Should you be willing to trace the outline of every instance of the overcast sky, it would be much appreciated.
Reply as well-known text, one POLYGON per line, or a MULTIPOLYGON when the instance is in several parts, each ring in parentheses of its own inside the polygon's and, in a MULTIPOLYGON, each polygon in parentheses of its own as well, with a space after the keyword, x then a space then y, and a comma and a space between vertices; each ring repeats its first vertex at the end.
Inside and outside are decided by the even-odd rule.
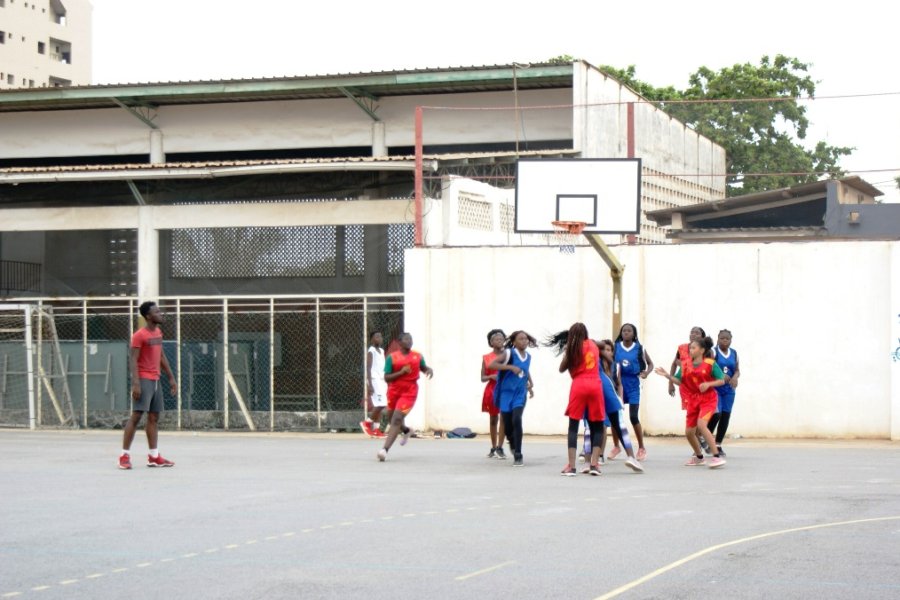
POLYGON ((744 2, 646 0, 642 2, 567 1, 541 2, 470 0, 431 2, 399 0, 376 2, 273 0, 94 0, 94 83, 151 82, 347 73, 414 68, 539 62, 562 53, 616 67, 636 66, 638 77, 658 86, 685 87, 689 74, 702 65, 715 69, 782 53, 810 63, 820 99, 807 104, 812 125, 806 142, 824 140, 832 145, 857 147, 841 164, 885 192, 885 201, 900 202, 900 194, 892 180, 900 171, 900 95, 827 100, 828 95, 900 93, 900 48, 894 19, 887 18, 881 1, 859 0, 841 6, 791 0, 744 2))

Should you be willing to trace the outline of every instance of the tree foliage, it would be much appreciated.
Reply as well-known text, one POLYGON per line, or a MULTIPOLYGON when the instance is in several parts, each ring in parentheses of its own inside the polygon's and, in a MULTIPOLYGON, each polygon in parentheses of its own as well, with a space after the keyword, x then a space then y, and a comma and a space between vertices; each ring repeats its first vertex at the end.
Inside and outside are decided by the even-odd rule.
POLYGON ((746 62, 716 71, 703 66, 690 75, 688 88, 681 90, 671 87, 657 87, 637 79, 634 65, 623 69, 603 65, 601 69, 668 113, 726 149, 729 196, 779 188, 818 180, 823 173, 835 177, 844 174, 838 163, 841 157, 849 155, 854 148, 831 146, 820 140, 810 150, 799 141, 805 140, 809 123, 806 106, 795 99, 806 96, 815 97, 815 82, 808 73, 809 65, 795 58, 777 55, 772 59, 764 55, 757 66, 746 62))

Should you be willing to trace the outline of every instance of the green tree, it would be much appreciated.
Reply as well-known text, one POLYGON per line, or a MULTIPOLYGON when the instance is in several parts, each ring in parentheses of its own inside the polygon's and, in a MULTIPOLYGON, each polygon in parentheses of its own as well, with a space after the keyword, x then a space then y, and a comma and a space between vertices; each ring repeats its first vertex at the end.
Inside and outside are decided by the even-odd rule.
POLYGON ((728 179, 728 196, 767 190, 815 181, 825 172, 836 178, 844 173, 838 164, 841 157, 849 155, 854 148, 831 146, 821 140, 810 149, 803 145, 809 124, 806 106, 795 98, 807 96, 814 97, 816 84, 808 73, 809 65, 795 58, 777 55, 772 59, 763 55, 758 65, 743 63, 715 71, 702 66, 689 77, 689 87, 681 91, 671 86, 659 88, 638 79, 633 65, 623 69, 602 65, 601 70, 628 86, 648 100, 656 102, 660 108, 726 149, 728 179))

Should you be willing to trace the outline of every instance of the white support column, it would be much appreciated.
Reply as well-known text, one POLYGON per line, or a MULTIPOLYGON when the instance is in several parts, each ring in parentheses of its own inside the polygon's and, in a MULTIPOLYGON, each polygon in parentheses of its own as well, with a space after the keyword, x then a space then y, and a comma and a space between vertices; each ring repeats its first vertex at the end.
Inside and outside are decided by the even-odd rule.
POLYGON ((372 123, 372 157, 386 157, 388 154, 388 150, 386 142, 385 123, 382 121, 376 121, 372 123))
POLYGON ((149 135, 150 157, 150 164, 164 164, 166 160, 163 141, 163 134, 162 130, 156 129, 151 129, 149 135))
POLYGON ((153 227, 153 207, 143 205, 139 210, 137 243, 138 247, 138 255, 137 260, 138 264, 137 273, 138 279, 137 286, 139 298, 143 300, 156 299, 159 295, 159 231, 153 227))

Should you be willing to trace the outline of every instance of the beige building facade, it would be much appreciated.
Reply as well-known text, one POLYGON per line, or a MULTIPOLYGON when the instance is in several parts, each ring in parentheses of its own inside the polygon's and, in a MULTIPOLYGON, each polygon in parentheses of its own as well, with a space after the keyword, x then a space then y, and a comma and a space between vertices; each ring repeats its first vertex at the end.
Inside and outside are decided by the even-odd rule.
POLYGON ((90 84, 92 57, 91 50, 92 12, 93 8, 89 0, 0 0, 0 89, 58 87, 90 84))

